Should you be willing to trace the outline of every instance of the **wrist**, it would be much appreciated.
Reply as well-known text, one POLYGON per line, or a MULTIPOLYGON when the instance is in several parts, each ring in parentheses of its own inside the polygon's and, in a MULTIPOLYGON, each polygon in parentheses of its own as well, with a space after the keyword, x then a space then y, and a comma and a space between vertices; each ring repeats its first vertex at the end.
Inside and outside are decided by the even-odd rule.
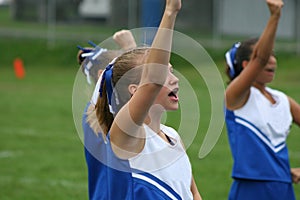
POLYGON ((168 7, 168 5, 165 9, 165 14, 167 14, 169 16, 174 16, 175 15, 176 16, 180 9, 176 9, 172 7, 168 7))
POLYGON ((270 14, 272 15, 270 17, 275 19, 279 19, 281 15, 281 10, 279 10, 270 14))
POLYGON ((166 9, 164 13, 165 16, 169 18, 176 18, 178 11, 170 10, 166 9))

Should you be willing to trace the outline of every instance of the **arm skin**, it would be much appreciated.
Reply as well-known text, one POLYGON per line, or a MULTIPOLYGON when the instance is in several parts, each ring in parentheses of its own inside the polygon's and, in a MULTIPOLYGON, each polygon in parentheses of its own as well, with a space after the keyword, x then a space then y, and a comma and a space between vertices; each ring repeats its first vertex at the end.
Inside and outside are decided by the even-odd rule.
POLYGON ((300 106, 295 100, 290 97, 288 97, 291 108, 291 113, 293 118, 293 122, 299 126, 300 128, 300 106))
POLYGON ((300 181, 300 168, 291 168, 291 171, 293 183, 298 184, 300 181))
POLYGON ((166 5, 162 20, 146 59, 146 65, 144 65, 140 84, 129 101, 117 114, 110 130, 111 137, 111 141, 113 144, 114 151, 118 154, 119 157, 126 158, 130 157, 141 151, 144 147, 145 139, 142 125, 148 115, 148 113, 163 85, 167 77, 169 71, 168 67, 170 56, 171 47, 172 45, 173 31, 177 14, 181 8, 181 0, 166 0, 166 5))
POLYGON ((247 65, 243 70, 240 75, 231 82, 226 90, 225 94, 226 102, 226 107, 231 110, 237 109, 243 106, 246 102, 250 93, 250 89, 252 85, 256 79, 258 75, 263 69, 267 63, 271 54, 274 44, 275 36, 281 13, 281 9, 283 5, 282 0, 266 0, 270 12, 270 16, 267 24, 259 40, 255 46, 250 60, 247 65))
POLYGON ((191 191, 193 195, 193 200, 202 200, 202 198, 197 188, 196 184, 194 180, 194 179, 193 177, 191 187, 191 191))
MULTIPOLYGON (((300 128, 300 106, 295 100, 290 97, 288 97, 289 99, 290 104, 291 108, 291 111, 293 118, 294 123, 298 125, 300 128)), ((298 184, 300 181, 300 168, 291 168, 291 172, 293 183, 294 183, 298 184)))

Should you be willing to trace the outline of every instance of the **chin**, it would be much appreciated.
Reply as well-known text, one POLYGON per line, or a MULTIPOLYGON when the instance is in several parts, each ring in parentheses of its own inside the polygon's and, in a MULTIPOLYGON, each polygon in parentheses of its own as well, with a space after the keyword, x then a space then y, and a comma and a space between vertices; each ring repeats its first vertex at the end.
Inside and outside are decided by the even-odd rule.
POLYGON ((266 84, 272 83, 271 82, 275 79, 273 78, 272 78, 268 80, 267 79, 266 84))
POLYGON ((176 111, 180 108, 177 106, 171 106, 169 107, 165 110, 172 111, 176 111))

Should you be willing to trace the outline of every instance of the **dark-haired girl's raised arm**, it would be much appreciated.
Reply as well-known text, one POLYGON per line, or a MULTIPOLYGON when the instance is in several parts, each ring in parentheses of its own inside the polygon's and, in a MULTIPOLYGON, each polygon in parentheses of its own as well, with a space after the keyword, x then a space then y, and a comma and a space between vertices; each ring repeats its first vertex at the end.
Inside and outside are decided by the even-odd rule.
POLYGON ((281 13, 281 9, 283 6, 282 0, 266 0, 270 12, 270 16, 266 26, 257 43, 253 48, 252 56, 249 61, 243 61, 243 70, 240 75, 233 80, 230 84, 226 90, 226 107, 231 110, 237 109, 243 106, 247 101, 251 87, 255 81, 259 73, 261 72, 268 62, 271 54, 274 47, 274 43, 277 29, 281 13))

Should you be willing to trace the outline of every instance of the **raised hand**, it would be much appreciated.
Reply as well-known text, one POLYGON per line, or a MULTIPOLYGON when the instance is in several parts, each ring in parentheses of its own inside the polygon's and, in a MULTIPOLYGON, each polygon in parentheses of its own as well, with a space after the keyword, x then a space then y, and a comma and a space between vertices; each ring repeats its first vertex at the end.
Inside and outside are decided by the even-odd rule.
POLYGON ((281 13, 281 8, 282 8, 284 4, 282 0, 266 0, 268 6, 270 11, 271 15, 280 15, 281 13))
POLYGON ((177 13, 181 8, 181 0, 166 0, 166 11, 173 13, 175 12, 177 13))
POLYGON ((121 30, 117 32, 113 35, 114 42, 115 41, 122 49, 127 50, 131 49, 136 47, 136 43, 134 38, 130 30, 121 30))

